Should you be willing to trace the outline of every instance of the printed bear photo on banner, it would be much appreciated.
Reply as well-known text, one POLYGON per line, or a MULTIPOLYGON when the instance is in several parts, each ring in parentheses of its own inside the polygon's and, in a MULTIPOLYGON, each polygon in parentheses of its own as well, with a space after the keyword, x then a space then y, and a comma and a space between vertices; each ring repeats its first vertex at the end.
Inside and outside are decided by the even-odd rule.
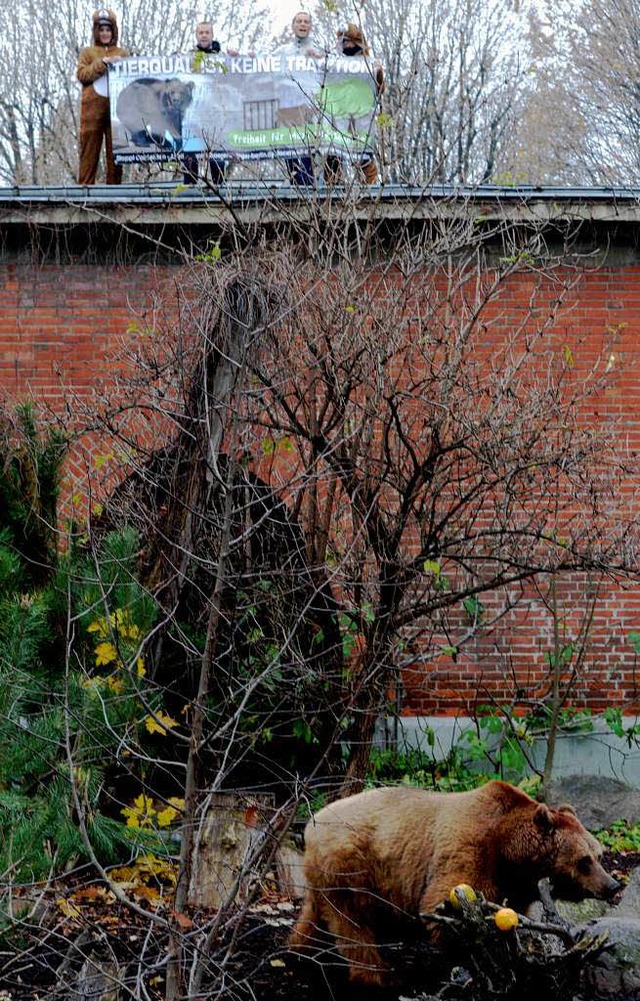
POLYGON ((376 83, 364 62, 336 58, 328 61, 302 57, 288 58, 280 55, 232 57, 221 54, 196 60, 188 54, 169 56, 132 57, 121 61, 108 73, 115 163, 170 160, 177 153, 224 152, 238 159, 266 159, 289 151, 307 153, 310 148, 340 156, 359 152, 371 146, 377 106, 376 83))
POLYGON ((116 114, 119 121, 129 133, 130 142, 137 147, 157 147, 178 150, 182 148, 183 122, 186 110, 193 100, 194 82, 184 82, 176 77, 167 79, 148 78, 135 80, 124 88, 117 99, 116 106, 116 114))

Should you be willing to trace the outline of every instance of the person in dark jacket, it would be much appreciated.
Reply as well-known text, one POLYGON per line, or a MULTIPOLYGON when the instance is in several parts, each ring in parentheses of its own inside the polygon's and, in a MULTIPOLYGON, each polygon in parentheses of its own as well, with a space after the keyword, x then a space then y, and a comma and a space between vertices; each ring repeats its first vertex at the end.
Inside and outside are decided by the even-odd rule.
MULTIPOLYGON (((196 46, 192 53, 196 56, 200 53, 211 54, 217 54, 221 52, 221 45, 214 37, 214 31, 212 23, 208 21, 202 21, 196 27, 196 46)), ((214 186, 224 183, 228 161, 219 154, 210 154, 209 159, 209 179, 214 186)), ((183 158, 183 179, 185 184, 193 184, 197 182, 199 175, 199 159, 197 153, 184 153, 183 158)), ((229 51, 229 55, 237 55, 237 52, 229 51)))
POLYGON ((116 17, 112 10, 103 8, 93 12, 93 44, 82 49, 78 58, 77 78, 82 85, 79 143, 79 160, 78 183, 82 185, 95 184, 103 140, 105 144, 107 184, 119 184, 122 180, 122 167, 115 164, 113 158, 110 112, 110 104, 108 94, 108 66, 129 54, 126 49, 118 47, 118 27, 116 17))

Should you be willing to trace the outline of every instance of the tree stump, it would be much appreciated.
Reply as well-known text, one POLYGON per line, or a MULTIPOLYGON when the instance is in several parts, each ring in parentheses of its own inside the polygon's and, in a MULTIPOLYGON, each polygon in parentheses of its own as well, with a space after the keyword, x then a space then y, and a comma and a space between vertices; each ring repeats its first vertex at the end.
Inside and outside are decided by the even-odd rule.
POLYGON ((289 838, 278 847, 276 857, 277 873, 279 890, 282 895, 295 900, 302 899, 306 883, 303 870, 304 853, 295 847, 289 838))
POLYGON ((268 794, 262 795, 228 792, 210 794, 208 806, 197 835, 189 897, 189 903, 196 908, 217 909, 233 900, 239 904, 245 903, 256 880, 261 878, 261 861, 266 853, 273 850, 273 831, 269 823, 274 811, 274 797, 268 794))
POLYGON ((101 961, 96 959, 88 958, 84 963, 79 973, 75 987, 70 991, 70 995, 78 1001, 122 1001, 123 995, 122 982, 122 972, 113 961, 101 961))

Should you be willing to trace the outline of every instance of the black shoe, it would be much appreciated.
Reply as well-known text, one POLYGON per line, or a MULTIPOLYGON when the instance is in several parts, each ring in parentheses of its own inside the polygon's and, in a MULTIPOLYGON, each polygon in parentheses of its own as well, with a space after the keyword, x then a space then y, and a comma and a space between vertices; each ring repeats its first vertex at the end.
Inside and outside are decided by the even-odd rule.
POLYGON ((199 174, 198 157, 193 154, 185 154, 183 157, 183 181, 185 185, 189 185, 197 183, 199 174))
POLYGON ((227 166, 227 162, 224 160, 220 160, 210 156, 209 161, 209 173, 210 181, 213 186, 219 186, 225 183, 225 175, 227 166))

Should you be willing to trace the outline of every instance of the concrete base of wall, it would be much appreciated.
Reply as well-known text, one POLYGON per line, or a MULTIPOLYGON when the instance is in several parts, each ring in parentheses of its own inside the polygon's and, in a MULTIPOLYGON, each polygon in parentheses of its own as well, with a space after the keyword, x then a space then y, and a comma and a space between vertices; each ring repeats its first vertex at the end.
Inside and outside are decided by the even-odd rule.
MULTIPOLYGON (((626 741, 613 735, 604 723, 596 719, 593 723, 594 730, 588 733, 558 734, 553 773, 554 781, 569 775, 595 775, 614 778, 640 790, 640 745, 629 745, 626 741)), ((460 743, 465 731, 475 730, 473 722, 467 717, 404 717, 380 721, 376 741, 378 747, 396 748, 400 751, 418 747, 436 760, 444 760, 453 747, 458 746, 464 753, 464 740, 460 743), (432 744, 426 737, 431 730, 432 744)), ((527 747, 535 770, 542 770, 546 752, 546 739, 540 738, 527 747)), ((625 728, 636 723, 636 717, 629 717, 624 720, 625 728)))

